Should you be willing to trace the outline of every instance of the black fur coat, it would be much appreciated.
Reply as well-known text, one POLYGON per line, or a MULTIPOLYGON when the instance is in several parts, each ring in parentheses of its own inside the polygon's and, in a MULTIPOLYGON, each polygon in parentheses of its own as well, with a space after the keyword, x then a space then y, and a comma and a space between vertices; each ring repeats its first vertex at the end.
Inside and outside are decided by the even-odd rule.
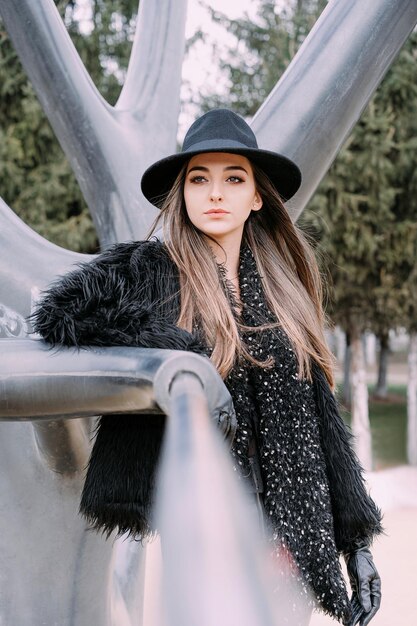
MULTIPOLYGON (((360 465, 350 445, 351 436, 339 414, 336 401, 320 368, 314 365, 314 383, 298 379, 296 357, 285 334, 280 329, 261 334, 249 333, 243 337, 250 352, 260 360, 272 353, 276 364, 271 371, 237 364, 225 381, 234 401, 238 427, 232 451, 238 476, 248 473, 247 445, 256 423, 262 473, 265 486, 264 500, 275 550, 289 549, 295 560, 305 589, 312 589, 316 601, 324 611, 343 621, 349 618, 349 604, 337 554, 351 551, 358 539, 370 542, 381 530, 381 515, 365 488, 360 465)), ((189 350, 209 356, 211 351, 203 342, 197 328, 192 334, 175 326, 180 304, 178 272, 161 241, 148 241, 119 244, 55 283, 47 293, 33 317, 34 328, 50 345, 101 346, 120 345, 189 350)), ((150 532, 154 480, 164 428, 164 416, 121 415, 101 418, 89 465, 81 502, 81 511, 94 527, 108 533, 116 529, 142 538, 150 532)), ((245 243, 241 250, 239 276, 244 323, 252 327, 270 318, 253 255, 245 243)), ((236 306, 232 287, 225 278, 224 268, 219 265, 219 278, 234 311, 236 306)))

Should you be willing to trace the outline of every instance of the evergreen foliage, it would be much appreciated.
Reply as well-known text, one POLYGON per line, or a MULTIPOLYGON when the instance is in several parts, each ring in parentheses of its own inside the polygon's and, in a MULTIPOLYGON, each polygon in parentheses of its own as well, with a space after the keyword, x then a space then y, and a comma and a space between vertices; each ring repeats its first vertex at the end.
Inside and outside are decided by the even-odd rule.
POLYGON ((303 216, 301 223, 312 229, 326 260, 326 266, 332 278, 333 296, 330 311, 333 321, 349 332, 353 328, 370 330, 382 338, 390 329, 400 326, 412 329, 416 315, 417 229, 415 158, 417 106, 417 33, 414 33, 406 44, 353 131, 303 216))
MULTIPOLYGON (((40 234, 58 245, 80 252, 96 252, 99 244, 89 212, 68 162, 28 80, 2 22, 0 22, 0 193, 9 206, 29 225, 40 234)), ((104 97, 112 104, 116 102, 126 72, 135 25, 138 0, 121 1, 91 0, 91 14, 82 19, 82 15, 78 14, 76 0, 54 0, 69 33, 93 81, 104 97)))

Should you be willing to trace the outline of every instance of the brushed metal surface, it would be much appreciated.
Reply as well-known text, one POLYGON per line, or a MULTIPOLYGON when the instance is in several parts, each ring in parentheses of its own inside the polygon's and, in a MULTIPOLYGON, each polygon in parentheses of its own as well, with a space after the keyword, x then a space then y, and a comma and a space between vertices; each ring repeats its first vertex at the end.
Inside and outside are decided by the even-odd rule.
POLYGON ((127 77, 118 102, 113 108, 103 99, 86 71, 52 0, 3 0, 0 5, 1 16, 26 71, 76 176, 95 223, 98 235, 103 246, 119 241, 142 238, 157 212, 141 195, 139 184, 141 173, 151 162, 175 150, 182 62, 185 44, 186 0, 144 0, 140 3, 137 26, 127 77))
POLYGON ((42 341, 2 339, 0 343, 0 417, 1 424, 0 455, 2 466, 0 478, 0 624, 29 625, 85 626, 93 624, 115 626, 137 625, 142 623, 145 556, 141 543, 112 537, 108 541, 88 530, 77 512, 84 472, 90 448, 91 421, 75 417, 118 411, 129 412, 161 412, 160 404, 169 403, 170 389, 178 375, 188 371, 204 390, 211 389, 207 408, 217 425, 219 412, 233 412, 231 398, 217 371, 208 359, 193 353, 164 350, 115 347, 79 350, 63 349, 52 353, 42 341), (62 419, 51 420, 58 413, 62 419))
POLYGON ((372 95, 417 22, 417 0, 331 0, 328 4, 284 74, 254 117, 252 127, 262 147, 280 152, 295 160, 302 172, 303 181, 300 189, 287 205, 294 222, 305 208, 372 95))

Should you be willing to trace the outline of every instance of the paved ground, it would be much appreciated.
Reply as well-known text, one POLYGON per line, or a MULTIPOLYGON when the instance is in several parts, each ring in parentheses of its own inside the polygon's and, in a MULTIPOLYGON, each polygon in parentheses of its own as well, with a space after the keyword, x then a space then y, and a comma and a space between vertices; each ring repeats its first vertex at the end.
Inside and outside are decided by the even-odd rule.
MULTIPOLYGON (((384 512, 384 527, 387 534, 377 540, 373 548, 374 559, 382 578, 382 604, 379 612, 372 622, 372 626, 415 626, 417 622, 417 593, 416 580, 417 544, 417 468, 405 466, 369 474, 367 478, 373 497, 384 512)), ((336 625, 335 621, 320 614, 314 614, 310 626, 327 626, 336 625)))

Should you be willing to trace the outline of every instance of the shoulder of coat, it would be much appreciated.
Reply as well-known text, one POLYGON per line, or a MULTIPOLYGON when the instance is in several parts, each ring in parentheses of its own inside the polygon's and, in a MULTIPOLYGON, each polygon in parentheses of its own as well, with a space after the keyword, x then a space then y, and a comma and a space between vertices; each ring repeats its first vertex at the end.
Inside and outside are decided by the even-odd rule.
POLYGON ((140 260, 142 262, 148 261, 153 262, 159 259, 165 259, 168 254, 165 244, 158 240, 139 240, 137 241, 123 242, 114 244, 110 247, 102 252, 96 257, 95 261, 105 261, 113 263, 127 263, 132 262, 136 263, 140 260))

